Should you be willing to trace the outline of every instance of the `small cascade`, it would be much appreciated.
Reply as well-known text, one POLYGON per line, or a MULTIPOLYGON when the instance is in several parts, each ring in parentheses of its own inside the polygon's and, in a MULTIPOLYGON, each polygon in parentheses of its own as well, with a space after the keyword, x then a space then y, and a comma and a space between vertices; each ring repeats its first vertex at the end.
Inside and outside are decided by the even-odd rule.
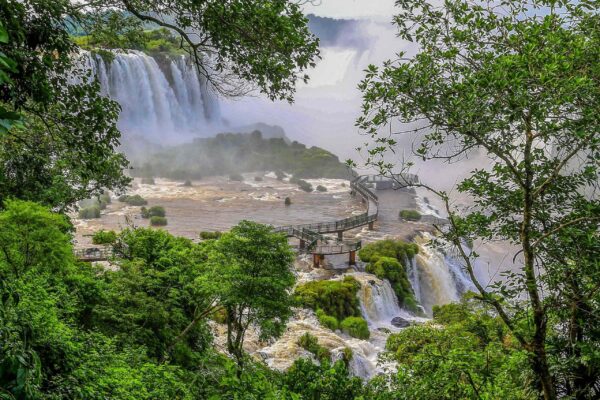
MULTIPOLYGON (((286 331, 282 336, 271 345, 255 350, 258 355, 272 368, 282 370, 289 368, 298 357, 312 357, 309 353, 297 344, 302 335, 308 332, 318 339, 319 344, 331 350, 334 357, 346 347, 352 349, 353 357, 349 366, 352 375, 367 379, 373 376, 377 371, 377 356, 382 349, 368 341, 350 338, 338 332, 334 332, 321 326, 313 312, 308 310, 297 310, 294 316, 288 323, 286 331)), ((245 345, 250 352, 254 348, 261 347, 254 344, 258 339, 255 332, 249 332, 245 345)), ((217 341, 225 337, 218 334, 217 341)))
POLYGON ((100 84, 102 93, 110 97, 119 103, 122 109, 119 120, 119 128, 126 133, 138 135, 152 139, 171 139, 176 135, 184 136, 206 134, 210 127, 220 124, 221 120, 219 104, 216 97, 210 90, 205 78, 201 77, 185 56, 153 58, 139 51, 113 52, 114 57, 110 62, 99 55, 91 52, 81 52, 82 64, 93 71, 100 84))
POLYGON ((412 321, 421 320, 408 312, 400 308, 397 297, 390 283, 386 279, 382 280, 371 274, 362 272, 349 273, 362 285, 358 295, 360 300, 361 312, 363 316, 368 323, 371 330, 375 330, 379 328, 384 328, 392 330, 398 330, 391 323, 392 319, 399 317, 407 321, 412 321))
POLYGON ((420 305, 422 300, 421 295, 421 286, 420 282, 419 271, 417 263, 414 257, 409 259, 408 256, 405 261, 405 265, 407 266, 407 275, 410 283, 412 287, 415 298, 420 305))
POLYGON ((434 248, 431 244, 432 237, 426 233, 416 239, 420 247, 420 252, 415 258, 414 263, 416 267, 416 276, 418 276, 418 284, 413 285, 413 289, 418 286, 419 294, 418 300, 429 315, 433 306, 458 301, 463 293, 472 289, 472 284, 463 270, 461 262, 451 254, 451 245, 446 246, 442 249, 434 248))

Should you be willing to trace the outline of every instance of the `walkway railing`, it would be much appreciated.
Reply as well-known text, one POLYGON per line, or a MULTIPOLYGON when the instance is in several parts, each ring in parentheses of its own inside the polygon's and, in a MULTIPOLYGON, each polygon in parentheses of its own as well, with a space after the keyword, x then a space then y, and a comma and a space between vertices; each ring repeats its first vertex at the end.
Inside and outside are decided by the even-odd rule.
POLYGON ((351 193, 360 195, 367 204, 367 211, 359 215, 335 221, 323 222, 285 226, 274 228, 275 232, 282 232, 289 236, 296 237, 302 241, 309 243, 309 245, 300 249, 315 254, 325 255, 332 254, 340 254, 354 252, 360 249, 362 244, 360 240, 356 241, 348 241, 336 240, 335 243, 329 243, 330 239, 326 238, 320 234, 327 233, 338 233, 374 223, 378 217, 378 197, 364 184, 368 180, 368 176, 359 176, 350 182, 351 193))
POLYGON ((93 262, 94 261, 105 261, 113 257, 114 253, 112 247, 93 247, 95 248, 74 249, 73 251, 76 258, 81 261, 93 262))

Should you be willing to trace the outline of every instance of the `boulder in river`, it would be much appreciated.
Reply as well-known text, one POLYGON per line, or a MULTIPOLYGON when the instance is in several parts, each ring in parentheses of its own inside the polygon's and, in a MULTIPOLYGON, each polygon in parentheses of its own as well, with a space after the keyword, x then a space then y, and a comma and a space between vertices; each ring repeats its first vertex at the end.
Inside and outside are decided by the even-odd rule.
POLYGON ((391 320, 391 324, 396 327, 399 328, 404 328, 410 326, 410 322, 401 317, 395 317, 391 320))

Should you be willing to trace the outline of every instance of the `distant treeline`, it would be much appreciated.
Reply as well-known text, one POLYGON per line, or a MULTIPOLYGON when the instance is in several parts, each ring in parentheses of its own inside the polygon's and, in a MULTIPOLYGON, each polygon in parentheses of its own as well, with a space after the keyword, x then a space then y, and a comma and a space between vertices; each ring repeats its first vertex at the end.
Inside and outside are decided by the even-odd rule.
POLYGON ((323 149, 316 147, 308 147, 295 141, 289 144, 282 138, 264 139, 260 131, 255 131, 250 134, 230 133, 223 133, 211 138, 195 139, 193 142, 164 149, 150 156, 133 169, 133 175, 140 177, 162 177, 179 180, 190 179, 199 179, 204 176, 222 175, 258 171, 284 171, 298 178, 349 178, 350 172, 346 165, 340 162, 337 156, 323 149))

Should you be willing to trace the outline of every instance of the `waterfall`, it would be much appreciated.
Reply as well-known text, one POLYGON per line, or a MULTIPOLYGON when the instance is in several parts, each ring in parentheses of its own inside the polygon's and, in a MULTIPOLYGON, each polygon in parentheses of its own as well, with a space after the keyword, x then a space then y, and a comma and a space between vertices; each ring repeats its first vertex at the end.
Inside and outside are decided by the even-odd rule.
POLYGON ((421 287, 418 266, 414 258, 410 258, 406 258, 407 271, 407 275, 410 283, 412 287, 415 298, 420 305, 422 300, 421 293, 421 287))
POLYGON ((413 261, 415 268, 415 279, 418 283, 413 285, 413 289, 418 286, 419 294, 417 298, 428 314, 431 314, 432 306, 458 301, 463 293, 474 287, 462 268, 462 263, 452 254, 450 245, 444 246, 444 249, 434 248, 431 244, 432 237, 427 234, 422 234, 424 235, 416 240, 420 246, 420 251, 413 261))
POLYGON ((370 326, 371 330, 379 328, 395 329, 391 323, 392 319, 396 317, 400 317, 406 320, 415 320, 415 317, 405 310, 400 308, 397 297, 389 281, 378 279, 375 275, 359 272, 349 274, 362 284, 358 294, 360 302, 361 313, 370 326))
POLYGON ((102 93, 110 97, 119 103, 122 109, 118 124, 120 129, 126 134, 138 135, 153 140, 163 141, 176 138, 183 139, 187 136, 205 136, 212 132, 212 127, 221 124, 220 108, 215 94, 211 92, 205 78, 200 76, 185 56, 155 58, 138 51, 113 52, 114 57, 109 63, 101 55, 90 52, 82 52, 82 63, 91 70, 100 83, 102 93))

